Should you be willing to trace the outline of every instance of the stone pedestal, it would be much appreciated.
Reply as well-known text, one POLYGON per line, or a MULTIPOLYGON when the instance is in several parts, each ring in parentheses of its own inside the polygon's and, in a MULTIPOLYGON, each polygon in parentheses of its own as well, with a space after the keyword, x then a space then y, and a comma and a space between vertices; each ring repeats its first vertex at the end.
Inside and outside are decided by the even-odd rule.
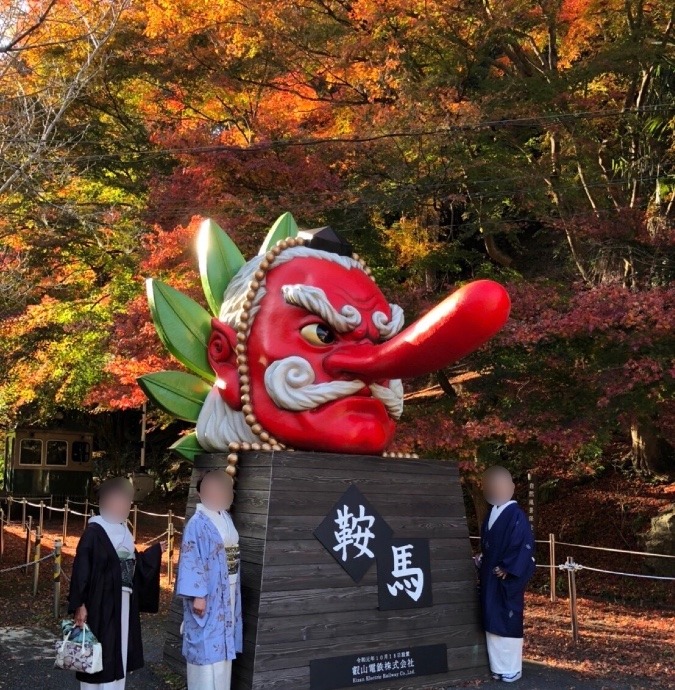
MULTIPOLYGON (((313 690, 361 685, 376 690, 415 690, 442 688, 457 682, 484 677, 488 671, 485 644, 480 625, 475 573, 457 467, 448 462, 295 452, 263 453, 241 453, 232 515, 240 535, 244 621, 244 653, 233 664, 233 690, 313 690), (356 583, 313 533, 352 484, 388 524, 396 540, 429 539, 432 606, 381 611, 378 596, 378 559, 356 583), (407 653, 419 657, 402 678, 386 668, 400 667, 407 653), (354 679, 342 686, 337 678, 353 656, 354 679), (443 670, 432 668, 438 661, 442 649, 443 670), (337 669, 331 678, 324 675, 333 665, 337 669), (415 675, 426 668, 432 675, 415 675)), ((174 600, 168 626, 164 660, 184 674, 184 662, 180 654, 180 606, 174 600)), ((195 462, 186 516, 193 514, 196 500, 195 483, 206 469, 227 466, 226 454, 200 455, 195 462)))

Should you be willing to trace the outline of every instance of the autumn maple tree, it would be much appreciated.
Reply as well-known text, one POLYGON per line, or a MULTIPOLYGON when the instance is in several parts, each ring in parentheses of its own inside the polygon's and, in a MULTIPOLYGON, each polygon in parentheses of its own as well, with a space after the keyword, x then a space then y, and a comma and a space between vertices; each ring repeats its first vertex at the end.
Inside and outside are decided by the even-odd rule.
MULTIPOLYGON (((333 224, 367 257, 384 289, 405 306, 410 321, 455 285, 480 276, 507 283, 513 299, 513 319, 499 337, 456 369, 441 373, 431 396, 414 394, 437 382, 415 380, 397 442, 400 447, 460 459, 468 470, 496 461, 549 474, 592 475, 609 462, 631 461, 638 471, 658 475, 672 471, 675 436, 673 349, 675 253, 674 244, 675 19, 669 3, 580 0, 477 2, 333 0, 230 2, 131 0, 126 3, 41 4, 11 27, 37 26, 6 53, 11 76, 2 82, 3 96, 34 92, 35 114, 62 112, 44 144, 35 147, 44 124, 9 135, 4 180, 37 150, 38 156, 3 190, 3 240, 0 291, 5 316, 0 357, 5 374, 0 393, 4 420, 46 419, 61 405, 104 411, 139 408, 143 399, 135 377, 167 366, 167 357, 150 326, 142 279, 152 274, 198 299, 194 237, 197 220, 212 216, 250 256, 274 218, 289 209, 303 226, 333 224), (75 75, 91 60, 69 101, 66 76, 47 82, 48 75, 75 75), (65 13, 70 33, 53 40, 58 13, 65 13)), ((2 114, 3 127, 18 126, 9 104, 2 114)))

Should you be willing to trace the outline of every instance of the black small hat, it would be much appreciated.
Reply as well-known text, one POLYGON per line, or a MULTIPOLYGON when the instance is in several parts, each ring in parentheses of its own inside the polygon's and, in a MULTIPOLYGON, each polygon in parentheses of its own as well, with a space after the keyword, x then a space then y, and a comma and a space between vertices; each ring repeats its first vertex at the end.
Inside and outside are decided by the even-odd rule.
POLYGON ((348 242, 329 226, 326 226, 317 228, 298 231, 298 238, 303 239, 305 246, 315 249, 333 253, 343 256, 351 256, 353 252, 352 245, 348 242))

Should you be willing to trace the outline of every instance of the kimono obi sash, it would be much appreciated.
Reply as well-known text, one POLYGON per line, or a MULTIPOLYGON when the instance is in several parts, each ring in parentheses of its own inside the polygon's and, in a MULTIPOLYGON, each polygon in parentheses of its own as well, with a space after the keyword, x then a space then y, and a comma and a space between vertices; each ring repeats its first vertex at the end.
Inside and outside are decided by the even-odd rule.
POLYGON ((239 545, 234 545, 232 546, 225 546, 226 555, 227 559, 228 571, 228 575, 235 575, 239 572, 240 560, 240 549, 239 545))
POLYGON ((120 560, 122 587, 131 590, 133 589, 133 585, 136 561, 133 555, 123 549, 117 552, 120 560))

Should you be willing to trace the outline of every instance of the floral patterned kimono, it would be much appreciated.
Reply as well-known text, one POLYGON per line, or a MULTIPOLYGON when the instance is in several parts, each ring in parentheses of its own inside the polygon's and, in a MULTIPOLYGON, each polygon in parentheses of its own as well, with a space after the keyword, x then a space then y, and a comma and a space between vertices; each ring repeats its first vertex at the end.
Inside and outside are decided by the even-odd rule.
POLYGON ((238 534, 230 516, 226 511, 215 512, 198 503, 196 512, 186 525, 182 542, 176 593, 183 598, 183 639, 182 652, 187 662, 188 690, 229 690, 231 678, 231 662, 242 649, 242 629, 238 534), (196 597, 206 598, 206 610, 202 617, 193 612, 192 599, 196 597))

